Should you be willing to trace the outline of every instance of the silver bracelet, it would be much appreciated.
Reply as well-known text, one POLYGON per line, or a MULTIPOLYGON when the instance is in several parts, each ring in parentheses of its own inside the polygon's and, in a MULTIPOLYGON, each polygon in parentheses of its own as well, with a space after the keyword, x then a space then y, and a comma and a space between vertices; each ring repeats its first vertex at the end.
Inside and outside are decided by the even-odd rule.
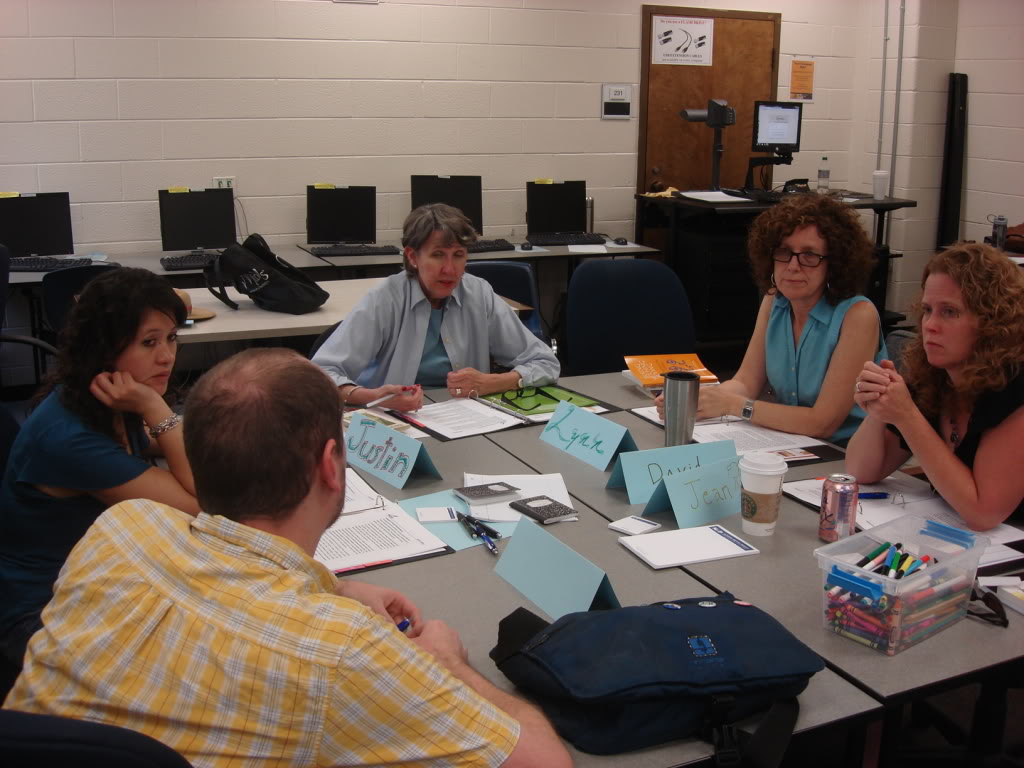
POLYGON ((153 427, 148 430, 150 437, 155 439, 178 426, 181 422, 183 417, 179 414, 174 413, 153 427))

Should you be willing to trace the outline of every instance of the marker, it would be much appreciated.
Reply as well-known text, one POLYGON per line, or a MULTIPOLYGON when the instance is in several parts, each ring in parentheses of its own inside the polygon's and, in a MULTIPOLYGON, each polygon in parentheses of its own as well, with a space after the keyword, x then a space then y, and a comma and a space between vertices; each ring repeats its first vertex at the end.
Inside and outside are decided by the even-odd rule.
POLYGON ((882 499, 889 498, 889 494, 886 492, 862 492, 858 494, 858 498, 863 499, 882 499))
POLYGON ((866 566, 880 554, 887 551, 891 545, 889 542, 885 542, 870 553, 862 558, 857 564, 857 566, 862 568, 866 566))
POLYGON ((929 560, 931 559, 929 555, 924 555, 910 566, 910 568, 906 571, 904 575, 907 576, 917 570, 926 568, 929 560))
POLYGON ((408 629, 411 624, 411 622, 408 618, 404 618, 403 620, 396 625, 398 630, 404 633, 408 629))
POLYGON ((916 560, 913 556, 908 553, 901 562, 896 576, 897 580, 903 578, 908 570, 916 560))
POLYGON ((895 580, 895 578, 903 558, 910 557, 909 553, 905 554, 901 553, 897 553, 890 564, 889 568, 888 577, 895 580))
POLYGON ((894 559, 897 549, 895 545, 891 546, 890 547, 884 562, 875 569, 876 573, 883 575, 890 569, 892 560, 894 559))

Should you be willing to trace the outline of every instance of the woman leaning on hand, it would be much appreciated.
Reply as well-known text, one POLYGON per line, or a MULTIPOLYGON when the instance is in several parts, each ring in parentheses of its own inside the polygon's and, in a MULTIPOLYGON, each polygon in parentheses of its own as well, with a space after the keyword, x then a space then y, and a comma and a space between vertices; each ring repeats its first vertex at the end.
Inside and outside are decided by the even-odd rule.
POLYGON ((889 475, 913 454, 936 490, 973 530, 987 530, 1009 518, 1024 519, 1024 474, 1019 465, 1024 436, 1024 274, 1002 252, 983 244, 959 243, 932 258, 923 275, 918 335, 904 353, 902 376, 891 361, 865 364, 857 379, 855 399, 868 416, 848 445, 846 468, 862 482, 874 482, 889 475))
MULTIPOLYGON (((700 420, 729 414, 751 420, 755 424, 785 432, 808 435, 843 443, 853 434, 865 414, 853 402, 853 382, 865 361, 885 358, 878 314, 872 302, 860 294, 874 264, 873 247, 854 210, 841 202, 819 195, 796 195, 761 214, 753 223, 748 240, 748 252, 755 281, 764 294, 752 337, 736 376, 718 386, 701 388, 697 416, 700 420), (776 402, 756 400, 767 382, 774 390, 776 402)), ((655 401, 663 417, 663 398, 655 401)))

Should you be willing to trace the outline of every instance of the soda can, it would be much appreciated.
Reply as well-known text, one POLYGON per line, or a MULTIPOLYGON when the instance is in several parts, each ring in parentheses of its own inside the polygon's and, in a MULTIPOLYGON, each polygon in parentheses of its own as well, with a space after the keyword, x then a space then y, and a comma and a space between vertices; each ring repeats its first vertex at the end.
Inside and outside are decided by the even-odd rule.
POLYGON ((820 510, 819 539, 826 542, 833 542, 854 534, 859 498, 859 486, 856 478, 848 474, 837 473, 829 476, 823 483, 820 510))
POLYGON ((1007 236, 1008 220, 1006 216, 1002 215, 995 215, 991 220, 993 224, 993 228, 991 240, 993 246, 999 249, 1004 249, 1007 236))

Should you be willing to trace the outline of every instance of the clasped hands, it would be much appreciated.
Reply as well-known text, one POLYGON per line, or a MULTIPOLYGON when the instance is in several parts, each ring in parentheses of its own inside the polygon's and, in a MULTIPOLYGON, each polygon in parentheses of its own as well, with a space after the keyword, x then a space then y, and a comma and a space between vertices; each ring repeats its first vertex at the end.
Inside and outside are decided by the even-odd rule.
POLYGON ((911 395, 903 377, 898 373, 892 361, 884 359, 880 365, 868 360, 856 380, 854 401, 870 416, 883 422, 897 426, 916 408, 911 395))

